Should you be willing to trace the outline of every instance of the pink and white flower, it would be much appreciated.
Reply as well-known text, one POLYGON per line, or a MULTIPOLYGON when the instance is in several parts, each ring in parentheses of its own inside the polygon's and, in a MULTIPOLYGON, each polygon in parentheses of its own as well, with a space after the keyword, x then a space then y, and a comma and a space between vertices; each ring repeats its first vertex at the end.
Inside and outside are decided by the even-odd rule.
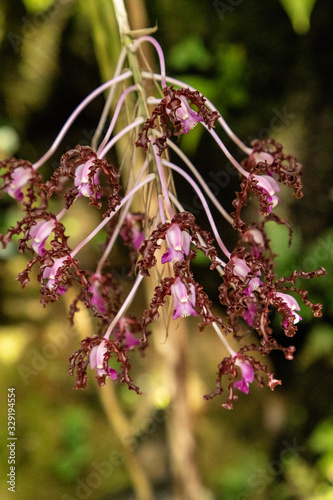
POLYGON ((248 266, 244 260, 238 257, 233 257, 232 256, 231 261, 234 265, 233 270, 233 274, 243 279, 244 280, 249 272, 251 271, 250 267, 248 266))
POLYGON ((108 366, 105 372, 104 365, 104 356, 108 349, 105 346, 105 340, 102 340, 98 346, 94 346, 91 350, 89 356, 89 362, 91 369, 96 369, 96 377, 102 377, 106 376, 111 378, 112 380, 116 380, 118 375, 116 370, 112 369, 108 366))
POLYGON ((235 364, 240 368, 241 372, 241 380, 240 380, 235 383, 234 382, 234 387, 238 389, 246 394, 248 394, 249 390, 249 384, 253 382, 254 378, 254 371, 249 361, 245 360, 245 361, 237 357, 236 358, 235 364))
POLYGON ((244 232, 243 239, 244 241, 250 243, 251 247, 251 253, 254 257, 259 258, 264 253, 265 249, 265 243, 264 239, 263 234, 259 229, 255 228, 251 228, 244 232))
POLYGON ((58 284, 59 269, 63 267, 65 260, 69 258, 69 256, 65 256, 55 260, 53 266, 49 266, 44 269, 43 274, 43 279, 48 279, 46 286, 49 290, 53 291, 54 290, 61 295, 63 295, 66 293, 66 289, 58 284))
POLYGON ((38 255, 43 256, 46 251, 44 246, 46 241, 52 232, 55 226, 55 220, 51 219, 47 221, 42 220, 37 222, 36 225, 32 226, 30 230, 30 235, 33 240, 31 244, 31 247, 38 255))
MULTIPOLYGON (((92 194, 92 190, 90 186, 89 176, 91 168, 94 162, 95 158, 94 157, 85 162, 78 166, 75 171, 74 185, 78 188, 79 197, 85 196, 83 197, 90 197, 92 194)), ((97 185, 99 181, 98 178, 98 174, 96 173, 93 179, 95 185, 97 185)), ((102 196, 98 193, 97 198, 99 198, 102 196)))
POLYGON ((134 249, 137 250, 141 247, 145 239, 145 235, 143 231, 142 231, 140 227, 141 225, 141 221, 142 217, 135 214, 130 214, 125 217, 125 223, 122 228, 120 232, 121 237, 125 240, 123 241, 128 244, 131 243, 134 249))
POLYGON ((263 191, 267 196, 267 201, 271 204, 268 208, 268 213, 270 213, 275 206, 282 201, 276 195, 280 190, 279 186, 276 180, 272 177, 268 175, 255 175, 251 176, 257 181, 257 187, 263 191))
POLYGON ((32 175, 32 169, 30 168, 18 167, 13 171, 11 175, 12 181, 9 186, 5 188, 5 192, 6 192, 12 197, 19 201, 22 201, 24 196, 21 189, 27 184, 32 175))
POLYGON ((166 233, 166 240, 168 247, 168 251, 162 255, 161 262, 163 264, 168 262, 183 261, 184 259, 184 254, 188 255, 190 250, 191 236, 187 231, 182 231, 176 223, 172 223, 170 227, 166 233))
POLYGON ((252 302, 247 303, 247 308, 242 314, 243 319, 247 322, 248 325, 252 327, 253 325, 257 309, 256 305, 256 301, 252 302))
POLYGON ((196 317, 196 313, 194 309, 196 303, 195 288, 193 284, 187 284, 187 286, 183 283, 179 277, 176 277, 174 283, 171 287, 171 291, 174 301, 174 305, 173 318, 174 320, 180 317, 186 317, 191 315, 196 317))
POLYGON ((176 109, 175 113, 180 122, 184 129, 184 134, 188 134, 190 130, 194 128, 198 123, 204 121, 203 117, 191 108, 185 96, 178 96, 177 99, 172 99, 171 102, 169 96, 165 98, 169 101, 166 107, 168 115, 169 114, 174 105, 179 105, 179 100, 181 101, 180 106, 176 109))
MULTIPOLYGON (((287 307, 294 318, 294 324, 296 324, 302 319, 301 316, 295 311, 300 311, 300 307, 296 299, 292 296, 281 292, 277 292, 275 297, 281 298, 284 303, 287 307)), ((288 321, 287 323, 287 319, 283 324, 284 327, 287 327, 288 321)))
POLYGON ((263 284, 263 283, 258 277, 254 277, 256 278, 252 278, 249 282, 249 285, 244 292, 245 294, 249 296, 253 294, 253 292, 259 289, 263 284))

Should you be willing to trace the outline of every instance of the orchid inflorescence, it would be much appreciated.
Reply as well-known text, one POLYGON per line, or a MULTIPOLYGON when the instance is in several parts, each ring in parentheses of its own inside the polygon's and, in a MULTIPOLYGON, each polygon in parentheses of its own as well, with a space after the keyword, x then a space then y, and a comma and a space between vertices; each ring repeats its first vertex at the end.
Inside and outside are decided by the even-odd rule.
MULTIPOLYGON (((172 307, 172 322, 190 316, 200 316, 199 330, 211 325, 230 355, 219 363, 215 390, 203 397, 210 399, 223 393, 222 379, 227 376, 229 395, 223 406, 230 409, 238 397, 235 389, 247 393, 254 378, 261 387, 266 383, 272 390, 280 382, 259 359, 276 349, 283 351, 286 359, 292 359, 295 347, 282 347, 274 337, 270 322, 274 311, 282 316, 281 327, 287 337, 296 334, 300 308, 295 296, 312 309, 314 316, 321 317, 321 304, 312 304, 306 290, 295 287, 298 278, 311 278, 326 274, 323 268, 311 272, 295 271, 289 276, 277 279, 273 253, 265 228, 268 221, 286 225, 291 232, 289 223, 274 213, 274 209, 280 202, 278 195, 281 183, 291 188, 297 198, 302 197, 301 166, 293 156, 285 154, 281 145, 271 139, 252 142, 251 147, 246 146, 232 131, 214 106, 196 90, 177 80, 166 76, 163 52, 155 39, 147 35, 130 41, 122 52, 113 78, 93 91, 71 114, 49 150, 34 165, 28 161, 11 158, 1 162, 2 190, 20 203, 24 212, 24 217, 0 237, 4 249, 14 235, 19 235, 18 247, 20 252, 32 252, 33 256, 18 277, 23 288, 28 284, 33 266, 39 267, 38 278, 43 306, 65 294, 72 285, 79 284, 79 293, 70 308, 71 323, 81 301, 99 321, 97 331, 82 341, 79 349, 71 356, 69 373, 76 376, 75 388, 85 388, 87 384, 87 369, 96 370, 95 376, 100 387, 105 384, 107 378, 126 383, 131 390, 141 393, 130 377, 130 353, 135 350, 143 351, 148 345, 149 325, 160 317, 160 308, 167 303, 172 307), (241 180, 240 189, 233 202, 234 210, 231 215, 224 209, 191 161, 170 137, 189 133, 196 125, 203 126, 239 173, 241 180), (118 87, 123 90, 113 109, 112 119, 102 140, 99 126, 93 140, 98 146, 79 145, 63 154, 58 167, 49 180, 44 182, 40 169, 54 153, 79 114, 97 96, 110 89, 111 96, 118 87), (87 198, 90 204, 102 213, 100 224, 73 249, 69 247, 65 220, 72 206, 80 198, 87 198), (210 260, 210 269, 220 273, 219 299, 225 310, 223 317, 212 309, 212 302, 194 277, 191 264, 200 251, 210 260), (173 172, 182 177, 199 197, 212 231, 203 230, 197 223, 193 214, 185 210, 176 195, 172 179, 173 172), (131 290, 123 300, 120 282, 112 273, 112 250, 118 237, 127 248, 132 264, 130 272, 136 275, 131 290), (141 69, 139 73, 125 67, 136 54, 143 42, 151 43, 156 49, 160 64, 160 75, 141 69), (126 314, 142 283, 151 273, 156 282, 150 303, 139 319, 126 314), (99 233, 105 234, 105 243, 95 269, 83 269, 76 255, 99 233), (206 197, 213 203, 221 216, 238 234, 238 244, 232 252, 228 250, 218 231, 206 197), (125 136, 129 137, 130 161, 120 169, 110 164, 105 156, 125 136), (233 157, 215 130, 218 124, 244 154, 245 159, 240 163, 233 157), (259 216, 255 222, 245 223, 242 212, 251 195, 259 200, 259 216), (243 345, 237 352, 230 347, 229 337, 244 339, 247 331, 257 331, 260 340, 258 344, 243 345), (136 96, 131 118, 121 130, 115 131, 122 106, 128 105, 129 94, 136 96), (156 206, 153 215, 148 209, 136 210, 138 193, 145 193, 146 207, 156 206), (51 197, 62 199, 62 208, 57 215, 48 210, 51 197), (168 148, 182 161, 183 167, 169 161, 168 148), (147 81, 155 83, 153 95, 147 95, 147 81), (108 366, 111 357, 120 364, 117 370, 108 366)), ((104 116, 110 112, 110 107, 105 107, 104 116)))

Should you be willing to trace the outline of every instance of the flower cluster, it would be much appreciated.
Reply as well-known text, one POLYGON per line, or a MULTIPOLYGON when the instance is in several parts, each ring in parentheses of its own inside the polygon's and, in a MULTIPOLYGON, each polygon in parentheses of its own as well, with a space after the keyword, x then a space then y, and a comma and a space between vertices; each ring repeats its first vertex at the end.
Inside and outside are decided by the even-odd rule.
POLYGON ((227 377, 228 397, 223 407, 230 409, 238 398, 237 391, 248 393, 254 380, 261 386, 266 383, 271 390, 280 383, 261 360, 273 350, 281 350, 287 359, 293 359, 294 346, 283 347, 279 344, 271 326, 271 319, 274 313, 281 316, 281 328, 287 337, 295 336, 300 320, 300 301, 312 309, 314 316, 321 317, 321 305, 310 302, 307 291, 297 286, 297 280, 318 277, 326 273, 323 268, 309 272, 295 270, 290 276, 276 277, 275 258, 265 228, 268 221, 286 225, 292 235, 290 224, 275 213, 275 208, 282 202, 279 196, 281 185, 291 188, 298 199, 302 196, 301 165, 272 139, 254 142, 248 147, 231 131, 214 105, 195 89, 165 75, 163 53, 158 43, 148 35, 133 41, 128 50, 133 58, 141 43, 151 43, 157 51, 162 71, 158 75, 141 69, 141 80, 154 79, 156 88, 161 81, 160 97, 143 95, 143 86, 125 65, 118 65, 116 76, 91 93, 70 116, 49 150, 35 164, 14 158, 0 162, 1 190, 22 205, 23 217, 0 238, 4 249, 15 236, 20 252, 32 254, 25 269, 17 277, 23 288, 28 284, 33 266, 38 267, 37 277, 40 287, 42 305, 59 299, 71 286, 77 291, 76 298, 70 307, 70 322, 82 303, 96 319, 96 331, 89 337, 85 338, 70 359, 70 374, 76 377, 75 388, 86 388, 89 369, 93 371, 99 385, 104 385, 108 379, 125 383, 132 391, 140 392, 130 376, 130 357, 133 351, 143 352, 149 343, 148 336, 164 305, 170 306, 171 321, 183 321, 190 316, 199 319, 198 328, 217 333, 229 355, 219 363, 215 389, 204 398, 209 399, 224 392, 223 383, 227 377), (203 126, 238 171, 241 177, 240 188, 233 203, 233 211, 230 215, 215 197, 194 165, 170 138, 189 133, 194 126, 203 126), (97 130, 90 147, 79 145, 61 155, 59 166, 49 180, 44 180, 40 170, 55 151, 80 112, 101 93, 121 84, 126 87, 114 108, 113 116, 103 138, 97 130), (72 207, 80 198, 87 201, 100 215, 100 222, 74 249, 69 246, 66 222, 72 207), (200 228, 193 214, 184 209, 174 190, 172 175, 180 175, 201 201, 210 226, 210 231, 200 228), (212 307, 212 302, 194 276, 193 263, 199 251, 209 260, 209 269, 218 273, 220 284, 218 290, 220 306, 212 307), (135 277, 127 297, 114 270, 114 245, 127 251, 130 263, 129 274, 135 277), (143 282, 150 275, 155 281, 154 292, 141 317, 130 316, 127 312, 143 282), (223 241, 209 207, 206 196, 213 202, 221 217, 219 224, 232 225, 238 236, 238 243, 231 252, 223 241), (99 259, 84 270, 76 255, 98 235, 105 235, 99 259), (140 100, 145 99, 145 106, 134 106, 132 118, 119 132, 113 132, 121 109, 131 92, 140 100), (112 165, 105 157, 124 135, 129 135, 129 155, 122 159, 122 168, 112 165), (227 149, 216 129, 219 125, 245 154, 240 164, 227 149), (243 210, 251 197, 256 198, 259 205, 257 218, 248 224, 243 217, 243 210), (244 339, 249 331, 257 332, 259 342, 246 345, 244 339), (179 158, 183 166, 170 162, 167 153, 169 147, 179 158), (242 343, 237 352, 230 345, 231 337, 242 343), (52 198, 52 207, 61 205, 59 212, 54 214, 49 207, 52 198))

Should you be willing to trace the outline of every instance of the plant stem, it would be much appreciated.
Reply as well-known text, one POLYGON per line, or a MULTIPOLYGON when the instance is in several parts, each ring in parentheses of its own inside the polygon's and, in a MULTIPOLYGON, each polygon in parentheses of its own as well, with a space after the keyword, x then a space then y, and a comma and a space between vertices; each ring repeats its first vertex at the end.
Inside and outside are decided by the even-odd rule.
POLYGON ((154 500, 155 498, 152 487, 147 474, 136 456, 131 449, 130 439, 128 439, 131 435, 129 422, 120 407, 113 383, 108 385, 98 390, 101 402, 110 425, 113 429, 120 440, 122 445, 122 449, 126 466, 131 478, 133 487, 137 500, 154 500))
MULTIPOLYGON (((131 479, 131 481, 137 500, 155 500, 154 493, 146 472, 138 459, 131 449, 131 437, 132 435, 130 422, 120 407, 117 395, 112 381, 102 388, 98 388, 97 393, 103 407, 106 416, 112 430, 119 440, 124 461, 125 466, 131 479)), ((90 335, 92 330, 92 324, 90 315, 84 307, 76 315, 75 326, 81 340, 90 335)), ((67 304, 71 304, 74 296, 70 292, 67 296, 67 304)))

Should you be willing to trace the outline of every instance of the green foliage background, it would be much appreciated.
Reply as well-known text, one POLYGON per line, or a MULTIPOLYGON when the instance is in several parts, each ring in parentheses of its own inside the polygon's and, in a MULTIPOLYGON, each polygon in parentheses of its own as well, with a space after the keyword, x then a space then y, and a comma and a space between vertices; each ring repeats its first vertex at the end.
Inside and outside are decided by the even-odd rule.
MULTIPOLYGON (((273 136, 304 164, 304 199, 289 202, 282 192, 281 215, 290 217, 295 228, 293 245, 288 249, 286 228, 271 226, 270 236, 279 258, 279 273, 287 274, 297 267, 308 271, 324 265, 330 275, 310 284, 310 299, 324 303, 324 317, 314 321, 307 310, 300 311, 303 318, 296 341, 297 353, 294 363, 287 362, 278 354, 271 360, 276 376, 283 378, 283 386, 272 393, 254 388, 236 404, 233 412, 225 412, 218 401, 202 402, 201 394, 208 392, 215 377, 218 344, 197 335, 191 348, 192 372, 189 389, 193 403, 199 464, 203 479, 218 500, 330 500, 333 496, 333 391, 332 386, 333 318, 332 258, 333 254, 332 199, 333 66, 332 61, 333 33, 331 26, 333 3, 326 1, 249 0, 245 1, 146 0, 146 6, 150 25, 158 24, 157 38, 165 50, 168 74, 181 78, 197 88, 215 103, 233 129, 244 141, 273 136)), ((67 323, 65 306, 60 302, 43 310, 38 301, 38 290, 34 284, 22 292, 14 278, 26 262, 13 245, 1 253, 0 399, 1 457, 1 498, 10 498, 3 479, 8 468, 5 444, 7 386, 16 386, 18 439, 17 458, 17 488, 21 500, 75 498, 77 489, 104 459, 113 463, 113 471, 88 496, 97 500, 132 498, 129 477, 121 461, 109 456, 120 449, 119 441, 110 432, 92 384, 86 392, 72 392, 72 381, 66 374, 68 358, 79 342, 67 323)), ((0 15, 0 157, 15 155, 35 161, 45 152, 71 111, 95 87, 112 73, 112 55, 116 47, 116 32, 110 29, 110 39, 103 40, 110 4, 109 0, 2 0, 0 15)), ((168 417, 168 396, 163 393, 163 382, 152 354, 148 359, 150 370, 139 359, 134 367, 146 391, 141 400, 119 387, 118 396, 132 420, 138 455, 147 469, 151 471, 158 491, 167 491, 169 479, 165 445, 165 422, 168 417)), ((181 142, 225 206, 229 208, 239 181, 198 127, 181 142), (229 179, 225 187, 215 179, 229 179)), ((49 165, 50 173, 56 166, 62 151, 90 139, 103 105, 101 98, 91 105, 78 121, 49 165)), ((20 216, 16 205, 6 197, 1 202, 1 232, 20 216)), ((184 203, 200 219, 203 213, 190 194, 184 203)), ((215 293, 217 284, 198 267, 208 292, 215 293)), ((81 209, 75 217, 94 217, 81 209)), ((71 232, 74 236, 78 220, 73 218, 71 232)), ((120 274, 126 263, 120 260, 117 269, 120 274)), ((222 229, 232 245, 233 237, 222 229)))

